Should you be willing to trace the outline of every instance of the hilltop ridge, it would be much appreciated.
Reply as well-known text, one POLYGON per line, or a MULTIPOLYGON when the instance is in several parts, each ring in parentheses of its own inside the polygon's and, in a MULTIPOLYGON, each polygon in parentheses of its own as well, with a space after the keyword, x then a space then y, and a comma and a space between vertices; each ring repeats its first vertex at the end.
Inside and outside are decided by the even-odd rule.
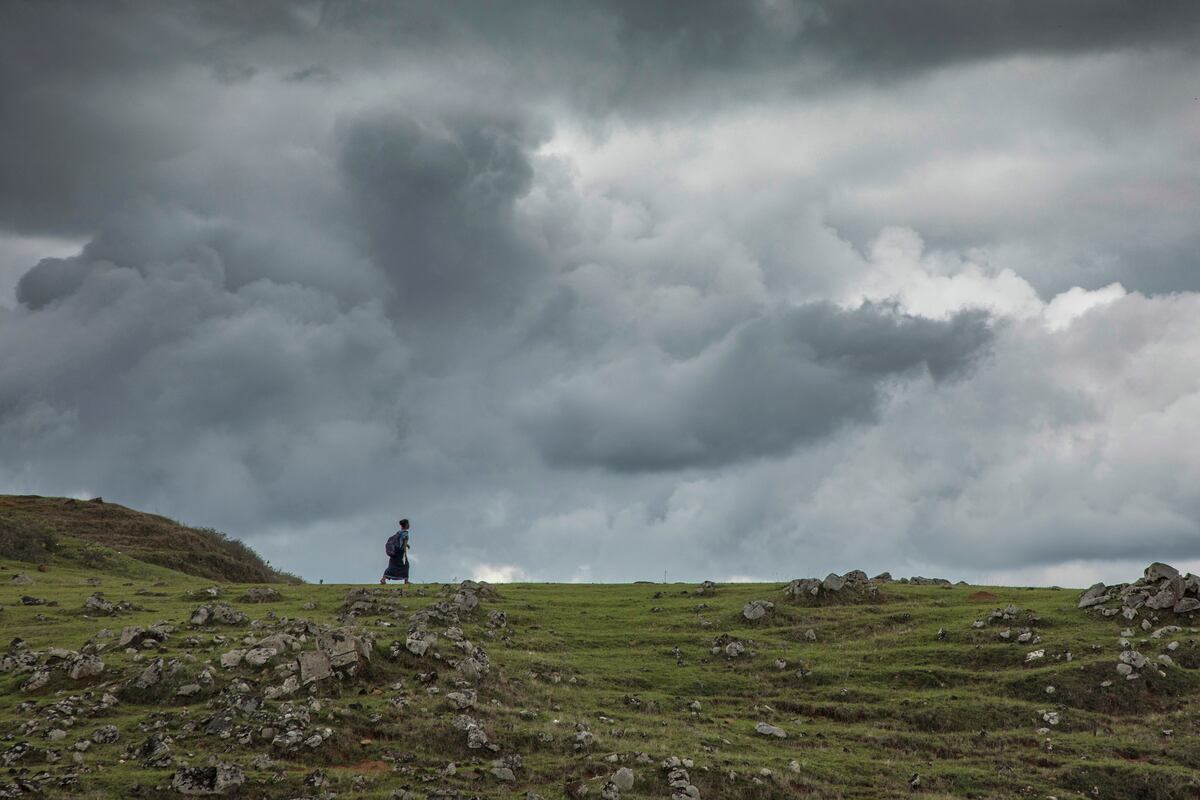
POLYGON ((98 498, 89 500, 31 495, 0 495, 0 556, 33 563, 43 563, 56 553, 70 554, 86 566, 102 566, 110 550, 134 559, 194 576, 224 582, 255 583, 297 583, 300 579, 270 566, 249 546, 214 529, 187 526, 169 518, 136 510, 98 498))

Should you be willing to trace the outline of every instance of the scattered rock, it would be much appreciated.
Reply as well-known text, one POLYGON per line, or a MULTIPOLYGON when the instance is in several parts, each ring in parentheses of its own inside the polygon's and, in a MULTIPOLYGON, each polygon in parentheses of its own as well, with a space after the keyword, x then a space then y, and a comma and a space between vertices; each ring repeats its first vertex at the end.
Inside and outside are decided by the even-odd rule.
POLYGON ((300 683, 305 686, 324 680, 333 676, 333 666, 328 654, 318 651, 306 651, 299 654, 300 683))
POLYGON ((139 745, 131 750, 127 751, 127 757, 139 762, 145 767, 152 767, 161 768, 171 765, 171 749, 169 741, 159 734, 152 734, 139 745))
POLYGON ((118 741, 120 734, 116 726, 111 725, 105 725, 93 731, 90 737, 91 741, 99 745, 109 744, 118 741))
POLYGON ((459 711, 471 709, 476 705, 478 699, 476 691, 471 689, 461 691, 449 692, 445 697, 450 706, 454 709, 459 711))
POLYGON ((76 657, 68 664, 68 677, 74 680, 80 680, 100 676, 103 672, 105 664, 96 656, 89 654, 84 654, 76 657))
POLYGON ((630 791, 634 786, 636 777, 634 771, 627 767, 621 767, 611 776, 610 781, 616 786, 619 791, 630 791))
POLYGON ((349 676, 356 674, 358 669, 370 661, 372 648, 370 638, 358 635, 347 628, 322 630, 317 639, 317 648, 329 658, 331 668, 336 672, 343 673, 349 676))
POLYGON ((764 722, 758 722, 755 726, 755 731, 761 735, 769 737, 773 737, 783 739, 787 738, 787 733, 780 728, 764 722))
POLYGON ((239 625, 246 622, 245 614, 222 603, 216 603, 211 605, 204 605, 197 608, 190 617, 189 623, 194 626, 200 626, 220 624, 225 625, 239 625))
POLYGON ((33 672, 33 674, 21 684, 20 689, 24 692, 34 692, 44 687, 49 683, 51 676, 50 670, 46 669, 40 669, 33 672))
POLYGON ((171 786, 176 792, 186 795, 219 795, 233 793, 245 783, 245 773, 237 766, 226 764, 218 764, 213 766, 194 768, 182 767, 175 772, 171 786))
POLYGON ((98 593, 94 593, 85 600, 84 605, 84 610, 91 614, 106 616, 111 616, 117 612, 117 606, 103 597, 98 593))
POLYGON ((243 595, 238 598, 239 602, 251 603, 267 603, 280 601, 282 598, 281 594, 275 589, 270 587, 251 587, 243 595))
POLYGON ((412 654, 420 657, 425 655, 428 651, 437 641, 437 634, 433 632, 417 630, 410 633, 407 638, 405 645, 406 649, 412 654))
POLYGON ((139 676, 132 681, 132 687, 143 690, 151 688, 157 685, 162 681, 163 675, 164 662, 162 658, 156 659, 141 672, 139 676))
POLYGON ((767 618, 774 614, 775 606, 773 602, 762 600, 751 600, 746 603, 742 610, 742 616, 747 621, 753 622, 767 618))
POLYGON ((226 669, 232 669, 238 667, 241 663, 246 653, 246 649, 234 649, 223 653, 220 657, 220 665, 226 669))

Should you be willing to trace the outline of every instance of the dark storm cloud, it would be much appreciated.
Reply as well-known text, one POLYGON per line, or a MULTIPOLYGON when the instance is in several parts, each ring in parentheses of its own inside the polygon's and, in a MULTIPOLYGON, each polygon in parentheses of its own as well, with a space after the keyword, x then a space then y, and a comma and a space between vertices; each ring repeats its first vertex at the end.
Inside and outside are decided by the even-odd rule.
POLYGON ((539 266, 538 257, 513 221, 513 204, 531 188, 534 173, 527 153, 538 142, 520 119, 456 114, 421 118, 386 113, 348 124, 339 160, 356 211, 369 236, 374 261, 392 280, 404 316, 424 317, 462 309, 508 311, 539 266))
POLYGON ((418 547, 422 577, 530 575, 545 579, 657 577, 660 562, 698 578, 920 563, 950 565, 955 573, 1083 558, 1187 556, 1200 502, 1196 394, 1186 378, 1200 351, 1195 296, 1139 298, 1116 287, 1099 299, 1084 291, 1120 279, 1128 290, 1195 286, 1194 91, 1200 6, 1193 3, 837 2, 114 2, 8 2, 0 12, 0 255, 1 285, 16 286, 17 308, 0 301, 0 490, 102 495, 243 535, 279 563, 313 577, 360 580, 398 511, 436 532, 436 543, 418 547))
MULTIPOLYGON (((917 0, 901 3, 832 0, 764 2, 721 0, 697 3, 660 3, 619 0, 603 4, 614 16, 622 45, 649 65, 673 67, 681 72, 697 69, 757 69, 817 62, 847 75, 889 80, 914 72, 955 63, 1019 54, 1047 54, 1159 45, 1193 46, 1200 31, 1200 9, 1185 0, 1152 5, 1131 0, 1061 0, 1045 3, 986 0, 965 3, 954 0, 917 0)), ((801 74, 793 79, 811 88, 801 74)))
POLYGON ((827 436, 845 424, 873 419, 885 384, 923 370, 938 381, 962 372, 992 337, 984 314, 962 313, 945 322, 900 315, 893 310, 867 305, 851 311, 814 303, 750 322, 702 354, 686 361, 662 363, 652 357, 613 364, 554 389, 526 412, 529 428, 552 463, 574 466, 598 465, 616 471, 667 470, 728 464, 749 458, 786 453, 801 444, 827 436))
POLYGON ((478 93, 481 76, 509 92, 566 99, 588 114, 602 117, 614 111, 654 116, 683 108, 706 109, 735 100, 826 89, 844 79, 888 80, 954 63, 1021 53, 1061 53, 1131 47, 1190 46, 1200 34, 1200 6, 1186 2, 1065 1, 1046 4, 936 0, 906 3, 817 2, 583 3, 538 0, 516 4, 208 2, 127 3, 13 2, 5 5, 0 33, 0 187, 0 226, 28 233, 85 233, 108 209, 145 190, 146 171, 195 147, 202 118, 182 100, 196 87, 186 85, 146 103, 163 85, 203 66, 217 83, 245 84, 268 68, 301 83, 325 82, 344 68, 373 70, 388 59, 444 75, 443 91, 465 97, 478 93))
POLYGON ((141 189, 145 171, 155 164, 188 151, 196 142, 195 113, 178 97, 158 93, 186 65, 210 65, 221 79, 247 80, 253 73, 253 65, 226 62, 224 55, 265 32, 297 32, 298 25, 287 3, 150 3, 128 2, 73 3, 7 2, 0 11, 0 193, 0 227, 31 233, 86 233, 110 209, 141 189))
POLYGON ((42 260, 19 279, 16 288, 17 300, 32 309, 39 309, 51 302, 71 294, 79 288, 93 265, 85 259, 74 257, 68 258, 48 258, 42 260))

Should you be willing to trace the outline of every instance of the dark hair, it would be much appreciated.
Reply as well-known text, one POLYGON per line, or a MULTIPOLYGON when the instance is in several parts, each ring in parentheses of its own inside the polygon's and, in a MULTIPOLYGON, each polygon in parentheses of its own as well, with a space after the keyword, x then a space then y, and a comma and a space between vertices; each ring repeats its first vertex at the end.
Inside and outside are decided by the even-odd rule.
POLYGON ((407 518, 399 520, 399 525, 402 527, 408 527, 410 523, 408 519, 407 518))

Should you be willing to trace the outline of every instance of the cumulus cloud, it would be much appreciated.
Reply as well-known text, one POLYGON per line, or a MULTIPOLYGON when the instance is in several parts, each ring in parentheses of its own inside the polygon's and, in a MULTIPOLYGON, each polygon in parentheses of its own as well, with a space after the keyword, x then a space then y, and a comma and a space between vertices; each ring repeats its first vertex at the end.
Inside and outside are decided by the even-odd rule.
POLYGON ((912 2, 893 9, 824 2, 530 3, 160 3, 134 16, 106 4, 32 3, 10 10, 0 40, 0 251, 0 485, 11 492, 91 493, 228 530, 258 546, 276 563, 314 578, 354 580, 377 573, 380 542, 401 515, 414 519, 413 558, 421 578, 594 580, 755 576, 771 580, 852 567, 1042 581, 1059 564, 1083 578, 1115 578, 1139 559, 1198 559, 1195 359, 1199 356, 1195 128, 1196 4, 1060 3, 1033 12, 1013 3, 912 2))

